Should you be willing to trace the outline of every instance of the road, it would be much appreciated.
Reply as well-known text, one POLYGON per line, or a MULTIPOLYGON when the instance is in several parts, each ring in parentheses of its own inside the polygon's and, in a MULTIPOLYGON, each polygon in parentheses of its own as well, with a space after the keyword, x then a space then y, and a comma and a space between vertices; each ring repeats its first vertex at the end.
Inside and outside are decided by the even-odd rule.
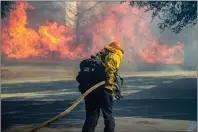
MULTIPOLYGON (((114 113, 115 117, 119 119, 124 118, 147 118, 179 120, 196 121, 197 115, 197 78, 164 77, 127 77, 122 88, 122 92, 124 96, 124 100, 115 101, 114 106, 114 113)), ((3 131, 10 128, 17 126, 36 124, 44 121, 58 114, 63 111, 71 105, 75 99, 77 99, 80 95, 77 89, 77 85, 75 81, 57 81, 55 82, 24 83, 10 84, 2 84, 1 94, 2 100, 1 104, 2 106, 1 112, 2 122, 1 126, 3 131)), ((78 106, 67 116, 48 126, 50 128, 69 128, 73 127, 81 129, 85 115, 83 102, 78 106)))

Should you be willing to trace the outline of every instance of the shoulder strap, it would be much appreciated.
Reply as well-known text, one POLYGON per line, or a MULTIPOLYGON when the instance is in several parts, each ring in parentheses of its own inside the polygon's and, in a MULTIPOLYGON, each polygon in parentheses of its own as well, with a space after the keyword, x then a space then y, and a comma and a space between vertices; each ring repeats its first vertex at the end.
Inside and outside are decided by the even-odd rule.
POLYGON ((101 55, 101 59, 104 64, 105 62, 105 60, 108 55, 112 54, 113 53, 107 50, 102 54, 101 55))

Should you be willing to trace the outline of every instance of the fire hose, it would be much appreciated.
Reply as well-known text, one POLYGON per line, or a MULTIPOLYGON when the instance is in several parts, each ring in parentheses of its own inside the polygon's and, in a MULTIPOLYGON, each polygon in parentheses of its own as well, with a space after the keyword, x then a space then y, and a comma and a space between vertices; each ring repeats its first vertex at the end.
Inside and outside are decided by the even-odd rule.
POLYGON ((34 127, 29 130, 28 130, 24 132, 34 132, 48 125, 53 122, 54 122, 64 116, 70 113, 83 99, 94 90, 98 88, 104 84, 105 84, 105 81, 102 81, 93 86, 89 89, 76 100, 70 107, 58 115, 42 123, 37 126, 34 127))

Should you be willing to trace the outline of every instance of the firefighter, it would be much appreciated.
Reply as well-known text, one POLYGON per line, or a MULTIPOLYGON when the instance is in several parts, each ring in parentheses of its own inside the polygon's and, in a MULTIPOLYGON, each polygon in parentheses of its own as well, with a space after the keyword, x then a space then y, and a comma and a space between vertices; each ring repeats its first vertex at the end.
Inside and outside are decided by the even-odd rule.
POLYGON ((121 47, 119 42, 112 42, 107 46, 99 53, 98 53, 94 56, 91 57, 94 58, 99 59, 103 62, 107 76, 106 83, 102 88, 99 88, 97 92, 94 92, 85 98, 85 103, 86 117, 82 131, 83 132, 94 132, 100 115, 100 110, 101 110, 103 115, 105 127, 103 132, 114 132, 115 126, 115 121, 113 115, 113 89, 113 85, 115 82, 115 74, 118 70, 122 61, 123 53, 124 53, 121 47))

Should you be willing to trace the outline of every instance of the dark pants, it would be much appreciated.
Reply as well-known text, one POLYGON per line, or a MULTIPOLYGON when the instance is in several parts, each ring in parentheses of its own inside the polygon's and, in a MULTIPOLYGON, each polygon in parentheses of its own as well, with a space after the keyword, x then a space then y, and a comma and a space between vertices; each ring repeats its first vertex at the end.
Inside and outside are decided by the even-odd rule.
POLYGON ((96 126, 100 115, 100 110, 102 111, 104 120, 105 128, 104 127, 104 132, 114 132, 115 125, 115 121, 112 114, 113 106, 113 98, 111 94, 111 91, 104 88, 100 88, 96 91, 94 92, 89 95, 85 98, 85 103, 86 115, 86 119, 83 128, 82 132, 94 132, 96 126))

